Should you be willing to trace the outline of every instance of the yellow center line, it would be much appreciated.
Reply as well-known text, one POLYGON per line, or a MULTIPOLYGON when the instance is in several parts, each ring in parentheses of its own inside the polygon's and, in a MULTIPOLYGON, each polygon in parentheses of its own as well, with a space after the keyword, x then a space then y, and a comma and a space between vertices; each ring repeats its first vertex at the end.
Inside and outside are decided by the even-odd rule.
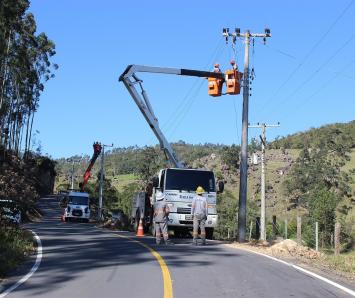
POLYGON ((142 246, 149 250, 152 255, 156 258, 160 266, 162 272, 164 287, 164 298, 173 298, 172 280, 171 279, 170 273, 168 267, 166 263, 159 253, 152 248, 146 244, 142 242, 127 236, 116 234, 119 237, 124 238, 137 243, 142 246))

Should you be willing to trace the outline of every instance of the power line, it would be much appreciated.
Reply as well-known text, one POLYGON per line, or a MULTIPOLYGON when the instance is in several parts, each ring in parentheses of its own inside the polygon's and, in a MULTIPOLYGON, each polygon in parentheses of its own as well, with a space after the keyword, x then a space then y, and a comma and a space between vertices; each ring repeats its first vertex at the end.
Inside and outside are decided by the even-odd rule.
MULTIPOLYGON (((351 37, 329 57, 327 58, 325 62, 321 64, 318 68, 299 85, 296 88, 289 96, 278 105, 278 107, 285 105, 289 99, 293 97, 298 93, 299 93, 301 89, 311 81, 320 71, 322 69, 334 59, 341 51, 343 49, 355 38, 355 34, 351 36, 349 36, 351 37)), ((275 108, 271 114, 275 113, 275 108)))
MULTIPOLYGON (((186 94, 175 109, 174 108, 172 112, 165 123, 161 126, 166 132, 173 130, 175 131, 177 127, 176 123, 177 121, 181 122, 180 118, 185 115, 184 111, 189 110, 192 104, 191 99, 193 102, 195 98, 191 95, 195 88, 197 88, 193 94, 195 94, 200 91, 201 85, 201 81, 199 85, 200 78, 196 78, 186 94)), ((211 64, 213 60, 220 56, 220 53, 223 48, 223 42, 219 39, 213 52, 208 61, 205 65, 204 70, 211 64)), ((151 136, 147 142, 148 143, 152 142, 154 138, 151 136)))
MULTIPOLYGON (((335 73, 335 75, 325 82, 314 92, 309 96, 304 99, 303 101, 299 102, 299 103, 296 107, 292 109, 293 114, 294 112, 294 111, 299 109, 305 106, 306 103, 315 96, 321 91, 328 86, 329 86, 332 81, 342 75, 341 74, 341 73, 351 66, 353 63, 354 65, 355 60, 350 61, 352 62, 346 64, 339 72, 335 73)), ((291 114, 287 113, 282 115, 285 117, 285 116, 289 117, 289 115, 291 114)))
POLYGON ((293 77, 315 50, 322 42, 326 37, 329 33, 335 26, 338 22, 345 14, 350 8, 353 4, 355 0, 352 0, 343 10, 333 22, 323 35, 320 38, 313 46, 310 50, 304 57, 302 60, 296 67, 289 75, 286 79, 278 88, 269 98, 266 103, 262 106, 260 110, 264 110, 265 107, 270 105, 270 101, 271 103, 274 99, 275 101, 276 96, 280 91, 293 77))
MULTIPOLYGON (((196 89, 194 94, 191 97, 191 101, 186 102, 185 106, 178 113, 176 119, 175 124, 176 125, 172 124, 170 131, 171 130, 169 137, 170 139, 174 134, 185 118, 189 112, 192 106, 195 102, 200 91, 205 81, 201 80, 200 81, 200 82, 196 89)), ((215 61, 221 55, 221 51, 220 51, 218 52, 217 52, 214 58, 215 61)), ((212 60, 205 65, 204 69, 207 69, 208 66, 212 64, 212 60)), ((224 47, 222 54, 223 52, 224 54, 225 48, 224 47)))
MULTIPOLYGON (((178 114, 182 112, 183 111, 180 111, 185 109, 185 105, 187 105, 190 98, 191 94, 198 83, 200 79, 196 78, 186 94, 183 99, 177 107, 173 111, 168 119, 162 126, 166 131, 169 131, 178 117, 178 114)), ((207 67, 207 63, 210 65, 212 60, 216 58, 219 54, 220 50, 222 49, 223 43, 219 40, 213 52, 205 66, 204 69, 208 68, 207 67)))

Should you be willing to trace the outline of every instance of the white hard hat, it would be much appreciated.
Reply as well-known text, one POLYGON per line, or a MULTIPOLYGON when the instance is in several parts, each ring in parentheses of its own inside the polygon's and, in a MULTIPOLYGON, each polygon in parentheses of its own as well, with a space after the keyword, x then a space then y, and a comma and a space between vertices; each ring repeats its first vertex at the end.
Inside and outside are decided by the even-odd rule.
POLYGON ((156 193, 156 200, 158 200, 159 201, 164 199, 164 194, 163 193, 159 191, 159 192, 156 193))

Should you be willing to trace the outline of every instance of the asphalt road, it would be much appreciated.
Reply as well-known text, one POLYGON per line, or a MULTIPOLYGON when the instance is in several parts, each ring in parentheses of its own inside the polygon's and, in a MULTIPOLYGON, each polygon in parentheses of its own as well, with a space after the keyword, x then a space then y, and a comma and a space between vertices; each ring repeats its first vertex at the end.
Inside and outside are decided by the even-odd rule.
MULTIPOLYGON (((162 274, 161 264, 148 248, 126 237, 136 238, 131 233, 117 233, 96 228, 93 224, 77 223, 60 223, 57 200, 51 199, 42 199, 42 210, 46 213, 42 222, 30 224, 29 227, 40 236, 43 247, 43 257, 39 268, 32 277, 5 297, 131 297, 163 297, 167 276, 162 274)), ((170 273, 174 297, 293 297, 350 297, 346 293, 324 282, 300 272, 292 268, 255 254, 226 247, 221 243, 212 241, 206 246, 193 246, 190 239, 174 239, 176 246, 155 246, 153 237, 145 237, 138 240, 154 249, 164 260, 170 273)), ((14 282, 18 277, 14 276, 9 282, 14 282)))

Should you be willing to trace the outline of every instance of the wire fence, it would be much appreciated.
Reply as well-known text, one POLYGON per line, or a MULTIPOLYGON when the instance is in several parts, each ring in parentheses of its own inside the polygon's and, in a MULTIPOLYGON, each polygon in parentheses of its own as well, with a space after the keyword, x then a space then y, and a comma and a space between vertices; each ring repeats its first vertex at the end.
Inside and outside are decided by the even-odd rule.
MULTIPOLYGON (((266 221, 266 240, 270 243, 279 242, 286 239, 290 239, 295 241, 300 245, 308 247, 317 250, 317 251, 322 250, 332 251, 336 254, 352 248, 354 244, 353 229, 352 223, 350 226, 346 226, 334 221, 330 220, 324 223, 313 221, 308 217, 298 217, 287 219, 277 220, 277 216, 273 216, 271 221, 266 221)), ((246 235, 247 241, 256 241, 260 239, 260 218, 256 217, 253 221, 252 219, 247 226, 246 235)), ((237 227, 226 225, 224 228, 219 230, 218 238, 231 241, 237 239, 237 227)))

